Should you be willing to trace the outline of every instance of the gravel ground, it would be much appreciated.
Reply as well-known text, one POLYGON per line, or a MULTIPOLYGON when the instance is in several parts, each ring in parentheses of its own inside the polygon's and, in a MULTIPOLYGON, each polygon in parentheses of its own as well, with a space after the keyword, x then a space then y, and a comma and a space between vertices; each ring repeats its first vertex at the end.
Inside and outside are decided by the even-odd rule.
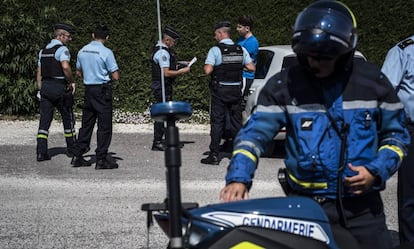
MULTIPOLYGON (((38 120, 18 121, 0 120, 0 125, 1 129, 0 134, 0 144, 11 144, 26 145, 35 143, 37 133, 38 125, 38 120)), ((141 124, 129 124, 115 123, 113 127, 113 133, 143 133, 148 134, 153 132, 153 123, 141 124)), ((183 123, 177 123, 177 127, 179 127, 180 133, 197 133, 208 134, 210 126, 208 125, 191 124, 183 123)), ((57 120, 54 120, 49 130, 50 133, 63 133, 63 126, 61 122, 57 120)), ((80 122, 77 122, 75 127, 77 132, 80 127, 80 122)), ((97 128, 95 124, 95 129, 97 128)))
MULTIPOLYGON (((0 196, 0 249, 110 249, 114 248, 125 249, 146 249, 148 232, 146 228, 146 213, 141 210, 141 204, 146 203, 163 202, 166 193, 164 153, 150 151, 152 139, 152 124, 114 124, 114 134, 110 149, 111 155, 120 165, 119 170, 97 171, 92 167, 76 168, 70 167, 70 159, 65 154, 64 140, 62 138, 63 127, 61 122, 54 120, 50 129, 49 144, 49 152, 52 156, 52 161, 36 162, 35 157, 38 120, 28 121, 20 121, 0 120, 0 196)), ((226 159, 221 167, 217 166, 212 173, 210 167, 204 167, 199 164, 202 154, 208 146, 209 138, 209 126, 177 123, 182 141, 186 144, 182 152, 182 165, 181 169, 183 200, 189 200, 204 204, 217 202, 219 189, 223 185, 226 159)), ((150 235, 150 248, 166 248, 167 238, 158 226, 153 225, 150 235)), ((259 180, 257 190, 266 191, 270 195, 274 189, 267 186, 262 187, 259 180)), ((91 147, 96 148, 96 132, 94 132, 91 147)), ((94 152, 86 154, 87 160, 94 160, 94 152)), ((76 128, 77 132, 81 122, 77 122, 76 128)))
MULTIPOLYGON (((0 178, 1 205, 0 234, 7 232, 0 240, 0 248, 103 248, 144 248, 145 239, 144 214, 139 211, 140 203, 158 201, 164 193, 164 180, 160 176, 164 175, 163 158, 159 153, 148 151, 152 138, 152 124, 124 124, 114 123, 113 131, 119 135, 115 136, 111 148, 122 160, 120 169, 114 172, 96 172, 92 169, 78 169, 70 167, 66 156, 58 155, 52 160, 41 164, 33 161, 39 120, 21 121, 0 120, 0 145, 4 145, 0 162, 3 172, 0 178), (120 221, 114 222, 110 216, 101 223, 96 223, 100 214, 113 212, 120 221), (113 236, 108 236, 107 231, 113 232, 113 236), (79 213, 85 216, 83 220, 79 217, 79 213), (122 202, 112 203, 120 198, 122 202), (101 209, 105 203, 109 205, 101 209), (124 239, 121 244, 119 237, 124 239), (106 237, 104 242, 98 242, 106 237)), ((222 184, 228 158, 223 160, 222 167, 211 168, 198 163, 209 142, 209 125, 178 123, 181 138, 188 143, 184 146, 182 171, 183 185, 183 193, 188 196, 182 200, 200 200, 201 204, 217 202, 217 194, 222 184), (206 186, 215 186, 213 190, 206 186)), ((260 168, 257 173, 252 197, 280 195, 280 188, 274 181, 275 166, 279 167, 284 164, 281 158, 262 158, 260 168)), ((386 190, 382 193, 389 230, 398 231, 396 196, 397 174, 388 181, 386 190)), ((63 142, 57 134, 62 134, 63 128, 61 121, 54 120, 50 129, 52 147, 60 146, 63 142)), ((156 228, 151 248, 162 248, 165 244, 165 236, 156 228)), ((77 132, 81 122, 77 122, 76 128, 77 132)))

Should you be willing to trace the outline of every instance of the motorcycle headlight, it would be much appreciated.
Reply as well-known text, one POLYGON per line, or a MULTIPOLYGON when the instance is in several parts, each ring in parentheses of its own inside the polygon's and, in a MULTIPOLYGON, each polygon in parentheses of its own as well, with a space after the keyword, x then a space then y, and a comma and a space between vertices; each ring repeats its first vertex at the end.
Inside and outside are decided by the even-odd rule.
POLYGON ((196 246, 208 236, 208 231, 201 229, 196 226, 193 226, 192 223, 185 223, 187 224, 183 224, 183 233, 184 237, 190 246, 196 246))
MULTIPOLYGON (((196 246, 208 236, 209 236, 211 231, 212 230, 207 227, 200 228, 202 227, 195 225, 191 222, 183 221, 182 225, 182 229, 183 241, 184 245, 196 246)), ((170 227, 170 221, 168 216, 164 215, 154 215, 156 221, 166 235, 170 238, 171 238, 170 227)))

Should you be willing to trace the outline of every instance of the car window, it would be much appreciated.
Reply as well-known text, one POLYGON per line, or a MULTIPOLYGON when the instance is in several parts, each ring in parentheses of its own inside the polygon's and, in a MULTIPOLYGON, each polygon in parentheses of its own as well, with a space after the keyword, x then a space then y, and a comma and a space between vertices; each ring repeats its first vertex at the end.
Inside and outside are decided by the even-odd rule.
MULTIPOLYGON (((299 64, 297 58, 295 54, 291 54, 293 55, 288 55, 283 58, 282 67, 283 68, 291 67, 291 66, 299 64)), ((357 55, 354 55, 354 60, 366 60, 365 57, 357 55)))
POLYGON ((284 57, 283 60, 282 64, 282 68, 286 68, 291 66, 299 64, 298 63, 298 61, 296 55, 292 54, 294 55, 289 55, 284 57))
POLYGON ((255 75, 255 79, 264 79, 266 75, 269 70, 270 65, 274 55, 274 52, 267 50, 259 50, 259 52, 257 58, 256 70, 255 75))

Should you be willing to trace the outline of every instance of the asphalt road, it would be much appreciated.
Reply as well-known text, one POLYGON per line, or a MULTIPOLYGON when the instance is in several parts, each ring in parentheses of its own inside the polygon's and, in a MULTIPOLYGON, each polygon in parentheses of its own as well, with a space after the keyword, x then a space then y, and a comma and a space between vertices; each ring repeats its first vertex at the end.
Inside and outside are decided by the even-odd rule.
MULTIPOLYGON (((164 153, 151 151, 152 134, 148 133, 132 132, 134 133, 114 133, 110 152, 120 165, 119 169, 109 170, 95 170, 94 167, 78 168, 71 167, 69 158, 65 155, 64 142, 60 133, 49 134, 49 144, 52 160, 38 163, 35 159, 35 135, 31 138, 25 137, 26 143, 17 142, 19 138, 14 137, 15 142, 9 141, 0 145, 0 249, 33 248, 101 248, 148 248, 166 248, 167 238, 156 225, 148 232, 146 226, 146 213, 140 210, 142 204, 152 202, 162 202, 166 195, 164 153)), ((225 157, 219 166, 205 165, 199 163, 203 153, 208 149, 209 137, 207 133, 180 133, 180 139, 184 144, 181 154, 182 158, 181 177, 182 200, 205 205, 218 202, 219 191, 223 186, 225 173, 229 160, 225 157)), ((284 164, 280 158, 261 158, 254 185, 250 194, 251 198, 283 195, 276 178, 276 171, 284 164)), ((397 230, 396 215, 396 176, 389 181, 387 190, 383 194, 389 228, 393 230, 397 230)), ((93 136, 92 151, 87 154, 87 159, 94 159, 95 138, 93 136)), ((7 136, 3 129, 0 141, 8 141, 7 136)))

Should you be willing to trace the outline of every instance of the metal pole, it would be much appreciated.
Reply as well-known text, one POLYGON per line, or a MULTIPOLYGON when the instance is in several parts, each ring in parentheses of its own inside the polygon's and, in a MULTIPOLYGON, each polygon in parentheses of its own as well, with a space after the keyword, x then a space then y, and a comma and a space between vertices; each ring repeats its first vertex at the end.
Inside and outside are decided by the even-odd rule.
MULTIPOLYGON (((157 12, 158 24, 159 42, 161 45, 162 41, 161 22, 160 5, 160 4, 159 0, 157 0, 157 12)), ((162 99, 164 103, 166 101, 165 92, 165 84, 163 68, 160 65, 161 76, 162 94, 162 99)), ((162 50, 162 48, 160 45, 160 50, 162 50)))
POLYGON ((181 154, 179 146, 179 133, 178 129, 175 125, 175 119, 167 121, 166 141, 165 162, 167 169, 168 200, 168 207, 170 215, 170 232, 171 230, 170 243, 169 248, 183 248, 182 234, 181 211, 181 201, 180 178, 181 154))
MULTIPOLYGON (((181 165, 181 155, 179 145, 179 140, 178 129, 175 125, 175 118, 172 120, 164 120, 164 127, 166 127, 166 143, 167 147, 165 153, 165 162, 167 169, 167 185, 168 207, 171 218, 170 219, 170 234, 171 232, 169 248, 183 248, 182 234, 181 213, 181 195, 179 178, 180 180, 179 168, 181 165)), ((159 42, 160 44, 162 40, 161 27, 160 5, 159 0, 157 0, 157 14, 158 20, 159 42)), ((165 84, 163 68, 160 66, 161 75, 162 95, 163 102, 166 103, 165 90, 165 84)), ((160 45, 160 50, 162 49, 160 45)))
MULTIPOLYGON (((161 21, 160 7, 160 3, 159 0, 157 0, 157 14, 158 24, 159 42, 160 46, 159 50, 162 50, 161 44, 162 42, 161 21)), ((162 96, 162 102, 166 102, 165 89, 165 82, 163 69, 159 63, 161 75, 161 80, 162 92, 161 90, 162 96)), ((164 121, 164 129, 166 129, 167 125, 166 121, 165 123, 164 121)))

